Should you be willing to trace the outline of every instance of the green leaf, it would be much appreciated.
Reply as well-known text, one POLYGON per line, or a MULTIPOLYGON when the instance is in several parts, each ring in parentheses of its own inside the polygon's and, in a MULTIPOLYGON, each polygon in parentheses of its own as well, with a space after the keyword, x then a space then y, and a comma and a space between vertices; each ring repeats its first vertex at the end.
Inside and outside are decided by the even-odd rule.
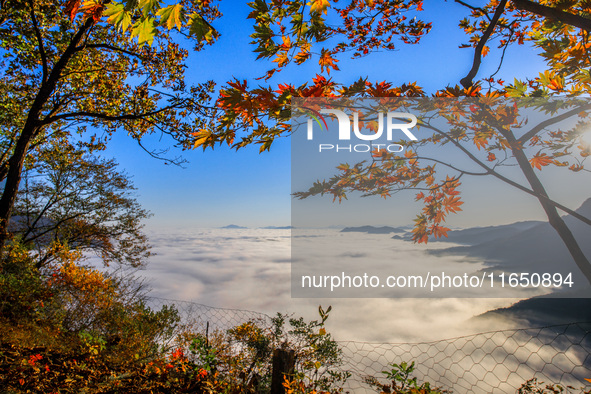
POLYGON ((197 40, 200 41, 205 38, 206 42, 211 42, 213 39, 213 30, 209 24, 205 21, 201 15, 197 13, 193 13, 191 16, 190 29, 189 31, 191 35, 194 35, 197 40))
POLYGON ((159 0, 140 0, 139 2, 139 6, 142 10, 144 16, 146 16, 151 13, 151 12, 157 8, 159 8, 159 0))
POLYGON ((142 19, 136 23, 133 27, 132 33, 132 37, 138 36, 138 44, 147 43, 151 45, 153 41, 154 37, 154 19, 148 17, 142 19))
POLYGON ((179 2, 179 4, 172 5, 165 8, 160 9, 156 14, 157 16, 161 16, 160 23, 165 23, 168 29, 171 30, 175 25, 179 31, 181 30, 183 23, 185 19, 183 6, 179 2))
POLYGON ((127 0, 123 3, 125 3, 125 10, 129 12, 133 11, 138 7, 139 1, 140 0, 127 0))
POLYGON ((515 78, 513 86, 509 86, 505 89, 510 97, 522 97, 526 95, 527 89, 527 85, 524 83, 520 81, 515 78))
POLYGON ((131 14, 126 10, 124 5, 120 3, 111 3, 106 5, 106 8, 104 12, 104 15, 108 16, 107 22, 112 24, 122 31, 126 31, 131 23, 131 14))

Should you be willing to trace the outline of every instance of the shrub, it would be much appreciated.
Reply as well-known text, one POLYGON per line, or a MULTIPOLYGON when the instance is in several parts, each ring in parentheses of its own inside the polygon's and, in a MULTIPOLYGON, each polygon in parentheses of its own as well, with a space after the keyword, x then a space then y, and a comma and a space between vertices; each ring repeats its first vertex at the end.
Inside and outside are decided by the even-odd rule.
POLYGON ((563 386, 556 384, 544 384, 544 382, 538 381, 537 378, 532 378, 523 384, 518 390, 518 394, 549 394, 572 393, 591 394, 591 389, 586 390, 582 387, 578 389, 572 386, 563 386))
POLYGON ((329 312, 319 308, 321 319, 307 322, 302 318, 295 318, 279 314, 272 318, 270 326, 266 321, 250 320, 225 332, 216 331, 203 334, 187 332, 179 336, 179 347, 194 366, 191 368, 207 372, 208 387, 224 387, 225 392, 258 393, 270 392, 274 349, 290 350, 294 351, 295 361, 293 374, 287 377, 287 384, 292 393, 307 393, 312 392, 339 393, 349 374, 339 370, 342 360, 342 353, 337 344, 326 331, 325 324, 329 312))
POLYGON ((375 389, 380 393, 411 394, 436 394, 451 393, 451 391, 442 389, 438 387, 431 387, 431 383, 427 382, 419 383, 417 377, 411 377, 415 369, 415 363, 400 362, 400 364, 392 363, 390 371, 382 371, 389 383, 381 383, 379 379, 375 377, 366 377, 365 382, 375 389))

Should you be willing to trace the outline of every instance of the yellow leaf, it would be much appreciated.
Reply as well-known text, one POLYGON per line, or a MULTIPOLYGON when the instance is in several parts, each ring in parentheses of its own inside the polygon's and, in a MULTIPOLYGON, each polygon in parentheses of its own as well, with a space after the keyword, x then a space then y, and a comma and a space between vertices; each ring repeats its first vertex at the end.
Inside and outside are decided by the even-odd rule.
POLYGON ((157 16, 161 16, 161 23, 165 23, 169 30, 176 26, 180 30, 181 30, 184 18, 183 11, 183 6, 179 3, 160 9, 156 14, 157 16))
POLYGON ((330 5, 329 1, 327 0, 313 0, 306 4, 312 8, 310 8, 311 12, 320 14, 322 13, 326 14, 327 13, 327 9, 330 5))

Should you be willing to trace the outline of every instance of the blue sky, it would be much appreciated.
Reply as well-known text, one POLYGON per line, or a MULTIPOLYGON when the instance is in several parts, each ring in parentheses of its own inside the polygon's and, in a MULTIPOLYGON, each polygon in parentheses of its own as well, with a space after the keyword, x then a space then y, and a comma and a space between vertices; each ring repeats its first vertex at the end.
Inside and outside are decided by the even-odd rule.
MULTIPOLYGON (((222 146, 212 151, 171 151, 172 157, 180 153, 188 162, 184 168, 167 165, 151 158, 125 136, 119 135, 114 138, 105 155, 115 157, 124 169, 133 177, 141 204, 155 214, 147 224, 149 228, 172 227, 216 227, 233 223, 246 226, 287 225, 290 221, 290 144, 287 138, 279 139, 268 153, 259 154, 256 146, 243 149, 237 152, 222 146)), ((451 1, 434 1, 428 3, 420 17, 433 21, 433 29, 418 46, 400 45, 399 50, 375 54, 355 61, 342 58, 338 65, 342 71, 333 71, 330 76, 339 82, 351 82, 361 77, 368 77, 372 81, 390 81, 396 84, 416 81, 430 93, 449 84, 454 85, 470 70, 473 49, 458 49, 459 44, 467 42, 468 38, 457 26, 458 22, 468 12, 465 8, 451 1)), ((214 24, 222 35, 216 44, 199 53, 190 55, 188 74, 191 83, 212 79, 221 84, 235 77, 257 85, 255 78, 263 74, 270 66, 264 61, 257 61, 250 44, 251 21, 246 19, 250 9, 244 2, 221 2, 220 8, 224 16, 214 24)), ((516 47, 509 49, 502 70, 497 76, 511 81, 513 77, 532 76, 543 69, 543 64, 532 48, 516 47)), ((312 79, 320 70, 313 61, 309 64, 285 70, 272 79, 271 83, 289 82, 299 84, 312 79)), ((478 77, 491 75, 498 67, 499 53, 493 49, 483 62, 478 77)), ((510 217, 499 221, 509 222, 510 217)))

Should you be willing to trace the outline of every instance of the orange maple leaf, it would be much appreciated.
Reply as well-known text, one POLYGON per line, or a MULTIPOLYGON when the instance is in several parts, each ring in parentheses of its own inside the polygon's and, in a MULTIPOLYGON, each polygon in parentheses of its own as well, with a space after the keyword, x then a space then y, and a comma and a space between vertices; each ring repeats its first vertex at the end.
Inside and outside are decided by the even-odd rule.
POLYGON ((556 79, 552 79, 547 86, 548 88, 553 90, 560 91, 564 89, 564 85, 563 82, 561 78, 554 78, 556 79))
POLYGON ((447 232, 451 230, 450 229, 446 227, 437 226, 433 226, 432 231, 431 231, 435 238, 438 238, 447 237, 447 232))
POLYGON ((95 0, 88 0, 83 3, 79 10, 84 12, 84 18, 88 18, 92 17, 94 23, 96 24, 100 19, 104 10, 104 5, 99 2, 101 1, 95 0))
POLYGON ((488 137, 489 136, 478 133, 474 136, 474 140, 473 140, 478 150, 482 147, 483 148, 487 146, 485 145, 488 145, 488 137))
POLYGON ((74 19, 79 9, 81 0, 68 0, 65 5, 65 14, 69 16, 71 21, 74 19))
POLYGON ((534 156, 534 157, 529 160, 533 168, 538 168, 536 169, 541 170, 541 167, 546 166, 552 163, 554 161, 551 157, 544 153, 539 153, 535 155, 534 156))
POLYGON ((463 203, 460 199, 460 197, 449 197, 445 199, 444 203, 446 212, 457 213, 458 211, 462 211, 463 210, 459 207, 464 204, 463 203))
POLYGON ((325 49, 322 49, 321 56, 319 60, 319 65, 321 66, 321 70, 322 72, 326 68, 327 73, 330 74, 330 69, 339 70, 338 66, 335 63, 339 61, 335 59, 331 56, 331 52, 325 49))

